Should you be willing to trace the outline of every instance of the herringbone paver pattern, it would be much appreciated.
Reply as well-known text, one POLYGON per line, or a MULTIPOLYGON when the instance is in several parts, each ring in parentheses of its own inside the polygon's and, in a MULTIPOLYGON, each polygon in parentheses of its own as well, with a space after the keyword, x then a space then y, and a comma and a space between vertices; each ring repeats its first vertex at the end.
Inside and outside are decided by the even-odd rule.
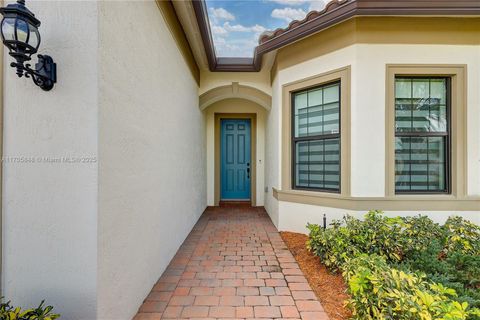
POLYGON ((183 319, 283 319, 324 320, 328 318, 293 257, 289 251, 263 208, 237 207, 209 208, 202 216, 144 302, 134 320, 183 319))

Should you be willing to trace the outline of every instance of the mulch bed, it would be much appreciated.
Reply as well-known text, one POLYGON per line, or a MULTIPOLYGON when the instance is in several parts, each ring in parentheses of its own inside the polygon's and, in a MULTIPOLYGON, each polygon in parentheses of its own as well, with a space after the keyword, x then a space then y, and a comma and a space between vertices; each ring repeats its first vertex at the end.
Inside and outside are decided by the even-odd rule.
POLYGON ((329 273, 325 266, 321 263, 319 258, 311 254, 306 248, 306 242, 309 237, 303 234, 288 232, 280 232, 282 238, 289 249, 292 253, 312 288, 331 320, 345 320, 350 318, 351 314, 349 310, 344 305, 344 301, 348 298, 347 289, 341 274, 335 274, 329 273))

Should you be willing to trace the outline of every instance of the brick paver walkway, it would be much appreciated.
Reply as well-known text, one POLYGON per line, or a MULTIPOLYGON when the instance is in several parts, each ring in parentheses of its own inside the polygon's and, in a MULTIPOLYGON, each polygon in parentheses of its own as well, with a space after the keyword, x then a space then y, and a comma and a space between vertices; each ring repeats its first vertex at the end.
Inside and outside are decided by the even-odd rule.
POLYGON ((174 319, 282 319, 324 320, 328 318, 298 266, 263 208, 234 207, 209 209, 204 213, 140 308, 135 320, 174 319))

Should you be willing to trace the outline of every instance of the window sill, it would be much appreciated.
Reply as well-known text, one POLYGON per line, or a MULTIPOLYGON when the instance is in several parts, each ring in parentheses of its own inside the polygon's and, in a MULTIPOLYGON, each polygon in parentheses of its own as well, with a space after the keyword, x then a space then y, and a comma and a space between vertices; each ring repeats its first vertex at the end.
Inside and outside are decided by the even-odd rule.
POLYGON ((480 197, 470 197, 460 198, 453 195, 399 195, 384 197, 354 197, 331 193, 296 190, 279 190, 273 187, 273 196, 280 201, 297 203, 353 210, 363 211, 375 209, 375 210, 396 211, 450 211, 454 210, 461 211, 480 211, 480 197))

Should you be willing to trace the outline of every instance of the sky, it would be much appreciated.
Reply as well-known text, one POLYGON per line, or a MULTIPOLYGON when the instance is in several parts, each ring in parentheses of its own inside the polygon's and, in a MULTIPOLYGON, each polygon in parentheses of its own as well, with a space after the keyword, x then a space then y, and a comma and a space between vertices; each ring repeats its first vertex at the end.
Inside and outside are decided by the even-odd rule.
POLYGON ((287 27, 292 20, 299 20, 304 18, 309 11, 323 9, 328 0, 243 0, 239 1, 233 0, 206 0, 210 25, 217 57, 253 57, 254 49, 258 44, 258 38, 264 31, 287 27))

